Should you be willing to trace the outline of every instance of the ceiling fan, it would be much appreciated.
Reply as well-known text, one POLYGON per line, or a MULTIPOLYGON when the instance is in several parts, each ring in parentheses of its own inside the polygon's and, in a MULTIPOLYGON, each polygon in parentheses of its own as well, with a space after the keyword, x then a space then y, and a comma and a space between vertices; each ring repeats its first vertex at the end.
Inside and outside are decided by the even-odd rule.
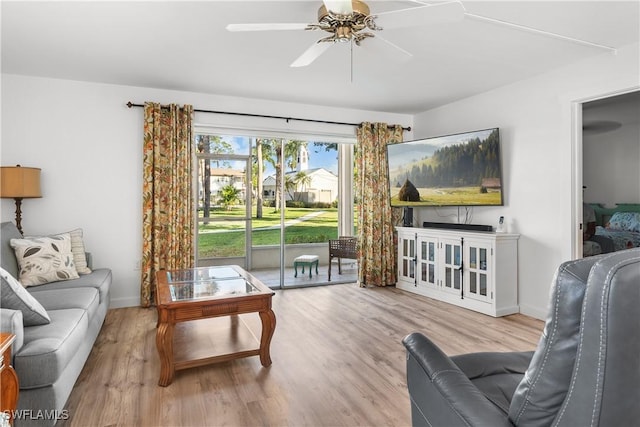
POLYGON ((226 29, 233 32, 244 31, 303 30, 311 31, 320 30, 331 34, 320 39, 299 56, 290 66, 301 67, 309 65, 319 57, 334 44, 346 42, 360 46, 363 41, 374 37, 386 43, 407 55, 412 54, 380 36, 381 30, 456 22, 468 18, 500 25, 556 38, 571 42, 615 52, 615 48, 522 25, 470 13, 466 11, 460 0, 453 0, 434 3, 426 3, 421 0, 409 0, 420 6, 386 12, 371 14, 369 7, 363 0, 324 0, 318 11, 318 23, 262 23, 228 24, 226 29))
POLYGON ((369 7, 363 0, 324 0, 318 11, 318 22, 309 24, 305 23, 272 23, 228 24, 226 29, 233 32, 240 31, 299 30, 321 30, 331 34, 320 39, 310 47, 292 63, 290 67, 301 67, 309 65, 334 44, 339 43, 351 42, 359 46, 366 39, 375 37, 394 47, 407 55, 412 56, 409 52, 381 37, 378 32, 382 30, 458 21, 464 18, 464 10, 459 1, 451 1, 433 4, 421 4, 421 6, 371 15, 369 7))

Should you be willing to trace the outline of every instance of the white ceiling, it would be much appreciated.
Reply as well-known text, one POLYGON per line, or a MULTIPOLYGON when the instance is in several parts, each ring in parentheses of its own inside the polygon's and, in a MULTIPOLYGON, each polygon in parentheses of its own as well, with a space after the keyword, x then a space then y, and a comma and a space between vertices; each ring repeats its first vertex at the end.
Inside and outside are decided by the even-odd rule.
POLYGON ((613 96, 583 104, 583 129, 590 134, 596 134, 614 130, 619 128, 624 125, 631 125, 635 124, 636 129, 640 124, 640 90, 620 95, 613 96))
MULTIPOLYGON (((457 23, 381 31, 381 36, 414 54, 410 59, 376 39, 365 40, 353 53, 353 82, 350 81, 350 58, 348 45, 337 44, 307 68, 290 68, 289 64, 324 34, 314 31, 287 31, 231 33, 224 29, 230 23, 296 22, 307 23, 315 22, 320 1, 235 1, 160 2, 92 1, 1 1, 2 73, 8 73, 188 91, 399 113, 416 113, 523 79, 596 55, 611 55, 606 50, 496 24, 467 18, 457 23)), ((467 12, 617 48, 638 42, 640 37, 640 1, 462 1, 467 12)), ((419 6, 416 1, 368 1, 372 13, 419 6)))

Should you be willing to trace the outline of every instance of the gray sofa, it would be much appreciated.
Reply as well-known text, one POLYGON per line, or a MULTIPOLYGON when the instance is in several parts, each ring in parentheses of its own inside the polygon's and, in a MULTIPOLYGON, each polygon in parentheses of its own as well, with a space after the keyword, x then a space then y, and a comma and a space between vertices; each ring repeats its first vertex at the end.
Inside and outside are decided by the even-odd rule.
POLYGON ((637 310, 640 305, 640 248, 567 262, 561 265, 556 274, 550 300, 550 307, 543 334, 535 352, 511 353, 476 353, 448 357, 432 342, 420 333, 409 334, 403 341, 407 351, 407 382, 411 403, 413 426, 568 426, 626 426, 639 425, 640 415, 640 317, 637 310))
MULTIPOLYGON (((15 334, 12 362, 18 376, 20 388, 18 410, 23 410, 23 419, 17 418, 16 425, 54 425, 57 420, 68 416, 63 409, 74 385, 81 372, 104 321, 109 305, 112 275, 110 269, 93 269, 90 274, 82 275, 75 279, 59 281, 26 288, 29 293, 41 304, 50 318, 50 323, 33 326, 23 326, 23 311, 0 307, 0 330, 15 334)), ((0 240, 2 269, 18 278, 18 265, 14 250, 10 245, 10 238, 23 238, 12 222, 1 223, 0 240)))

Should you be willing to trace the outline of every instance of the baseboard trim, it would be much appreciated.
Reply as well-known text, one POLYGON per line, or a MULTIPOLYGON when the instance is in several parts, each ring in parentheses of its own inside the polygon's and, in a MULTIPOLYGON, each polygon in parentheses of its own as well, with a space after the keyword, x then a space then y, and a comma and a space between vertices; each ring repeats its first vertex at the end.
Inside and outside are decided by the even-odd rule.
POLYGON ((547 310, 541 310, 537 307, 534 307, 520 304, 520 314, 526 315, 540 320, 545 320, 547 316, 547 310))
POLYGON ((140 306, 140 301, 139 297, 128 297, 124 298, 111 298, 109 308, 118 308, 135 307, 140 306))

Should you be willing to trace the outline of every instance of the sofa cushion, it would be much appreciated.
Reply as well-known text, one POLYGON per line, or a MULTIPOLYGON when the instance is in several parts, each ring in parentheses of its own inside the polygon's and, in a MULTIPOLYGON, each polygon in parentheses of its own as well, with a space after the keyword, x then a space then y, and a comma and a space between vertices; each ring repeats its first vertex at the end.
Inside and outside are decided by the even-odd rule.
POLYGON ((19 267, 19 280, 25 287, 43 284, 56 281, 78 278, 71 250, 71 239, 69 233, 47 237, 36 237, 21 239, 10 239, 10 245, 14 248, 19 267))
POLYGON ((51 320, 49 324, 25 328, 24 346, 14 355, 14 367, 20 380, 20 389, 27 389, 47 386, 53 384, 60 376, 81 345, 82 341, 86 339, 89 321, 87 311, 76 308, 71 309, 49 310, 51 320))
POLYGON ((50 319, 44 307, 12 276, 5 270, 0 267, 0 280, 1 284, 0 293, 0 307, 16 310, 20 310, 23 314, 23 322, 24 326, 40 325, 49 323, 50 319))
POLYGON ((13 249, 10 244, 10 239, 19 239, 23 237, 13 222, 3 222, 0 226, 0 248, 1 266, 11 275, 16 278, 18 277, 18 265, 14 250, 13 249))
POLYGON ((90 321, 95 315, 99 306, 99 293, 96 288, 88 287, 84 287, 86 288, 46 290, 34 293, 33 297, 48 311, 73 308, 78 308, 88 311, 90 321))
POLYGON ((38 292, 60 289, 70 289, 90 287, 98 289, 100 296, 100 303, 102 303, 109 298, 109 291, 111 282, 112 274, 110 269, 94 269, 90 274, 81 276, 76 279, 50 283, 42 286, 30 287, 29 290, 36 298, 38 292))

